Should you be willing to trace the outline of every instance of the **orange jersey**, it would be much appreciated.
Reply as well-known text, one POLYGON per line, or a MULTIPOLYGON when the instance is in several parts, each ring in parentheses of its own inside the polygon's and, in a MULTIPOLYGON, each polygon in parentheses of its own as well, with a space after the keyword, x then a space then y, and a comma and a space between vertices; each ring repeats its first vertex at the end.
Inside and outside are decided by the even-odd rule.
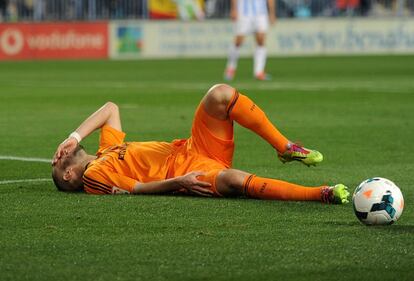
POLYGON ((138 182, 148 182, 162 180, 166 178, 168 170, 168 161, 177 147, 174 143, 160 142, 124 142, 125 133, 119 131, 109 126, 105 125, 101 130, 99 149, 97 153, 97 159, 91 162, 88 166, 83 177, 85 192, 98 194, 122 192, 123 191, 130 192, 138 182))
POLYGON ((131 193, 137 183, 143 183, 162 180, 183 175, 191 171, 205 171, 207 175, 199 179, 212 183, 212 190, 219 196, 215 187, 215 180, 218 172, 231 166, 234 147, 233 136, 233 128, 231 124, 220 120, 213 120, 199 105, 194 119, 191 136, 188 140, 176 140, 170 143, 166 142, 124 142, 125 134, 107 125, 103 126, 101 130, 99 147, 96 159, 89 164, 83 176, 84 189, 87 193, 98 194, 104 194, 131 193), (217 137, 212 129, 211 124, 221 129, 226 128, 230 139, 224 139, 217 137))

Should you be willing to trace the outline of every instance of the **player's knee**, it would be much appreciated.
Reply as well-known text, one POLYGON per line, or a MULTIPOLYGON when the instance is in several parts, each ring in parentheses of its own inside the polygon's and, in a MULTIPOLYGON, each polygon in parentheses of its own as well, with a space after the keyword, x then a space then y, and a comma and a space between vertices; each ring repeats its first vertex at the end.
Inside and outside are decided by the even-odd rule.
POLYGON ((234 90, 234 88, 226 84, 217 84, 212 87, 211 87, 207 93, 206 98, 210 103, 221 104, 226 104, 231 100, 234 90))
POLYGON ((224 121, 227 117, 226 109, 228 104, 232 98, 234 92, 234 88, 228 85, 224 84, 216 84, 208 91, 203 100, 204 107, 208 114, 212 115, 211 116, 224 121))
POLYGON ((258 46, 263 47, 265 44, 265 35, 263 34, 258 34, 256 37, 256 42, 258 46))
POLYGON ((217 177, 216 183, 219 191, 222 195, 227 196, 233 196, 242 195, 243 191, 243 184, 245 177, 249 175, 248 174, 244 172, 238 170, 232 169, 228 169, 221 171, 217 177))
POLYGON ((243 43, 244 40, 244 36, 240 35, 238 36, 237 36, 234 43, 236 47, 241 47, 243 43))
POLYGON ((262 47, 266 46, 265 45, 265 40, 257 40, 257 46, 262 47))

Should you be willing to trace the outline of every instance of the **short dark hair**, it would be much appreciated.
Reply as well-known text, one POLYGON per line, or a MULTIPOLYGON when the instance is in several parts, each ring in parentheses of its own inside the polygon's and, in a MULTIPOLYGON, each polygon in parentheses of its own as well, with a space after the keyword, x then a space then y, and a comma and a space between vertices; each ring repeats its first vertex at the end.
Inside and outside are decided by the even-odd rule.
MULTIPOLYGON (((55 185, 59 191, 66 192, 82 192, 83 190, 83 186, 73 186, 70 182, 66 181, 60 176, 58 176, 57 170, 53 166, 52 173, 52 178, 55 185)), ((73 152, 73 156, 77 156, 76 155, 79 151, 83 151, 85 152, 84 148, 82 145, 78 145, 76 149, 73 152)), ((69 164, 70 162, 66 163, 69 164)))
POLYGON ((53 169, 52 174, 52 178, 55 185, 59 191, 66 192, 82 192, 83 190, 83 186, 79 186, 77 187, 73 186, 70 182, 63 180, 63 178, 58 176, 55 169, 53 169))

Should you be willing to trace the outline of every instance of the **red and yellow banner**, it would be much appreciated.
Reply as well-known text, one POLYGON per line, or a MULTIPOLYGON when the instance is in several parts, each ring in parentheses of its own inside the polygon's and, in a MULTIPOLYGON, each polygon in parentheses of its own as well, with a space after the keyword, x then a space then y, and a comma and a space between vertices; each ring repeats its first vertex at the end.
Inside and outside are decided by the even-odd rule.
POLYGON ((149 3, 149 14, 151 19, 173 19, 177 18, 177 5, 175 1, 171 0, 150 0, 149 3))
POLYGON ((151 19, 174 19, 179 18, 185 20, 189 20, 193 19, 202 20, 204 17, 203 8, 204 10, 204 0, 149 0, 149 13, 151 19))
POLYGON ((108 25, 105 21, 98 23, 32 23, 10 24, 0 24, 0 60, 9 59, 67 59, 96 58, 108 58, 108 25))

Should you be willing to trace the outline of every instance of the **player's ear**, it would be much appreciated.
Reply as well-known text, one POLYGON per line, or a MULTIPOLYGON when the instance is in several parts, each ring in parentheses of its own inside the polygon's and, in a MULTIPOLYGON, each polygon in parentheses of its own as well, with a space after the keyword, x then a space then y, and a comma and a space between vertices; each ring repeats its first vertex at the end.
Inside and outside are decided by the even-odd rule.
POLYGON ((69 168, 66 168, 63 174, 63 180, 68 181, 70 181, 73 175, 73 168, 71 167, 67 167, 69 168))

